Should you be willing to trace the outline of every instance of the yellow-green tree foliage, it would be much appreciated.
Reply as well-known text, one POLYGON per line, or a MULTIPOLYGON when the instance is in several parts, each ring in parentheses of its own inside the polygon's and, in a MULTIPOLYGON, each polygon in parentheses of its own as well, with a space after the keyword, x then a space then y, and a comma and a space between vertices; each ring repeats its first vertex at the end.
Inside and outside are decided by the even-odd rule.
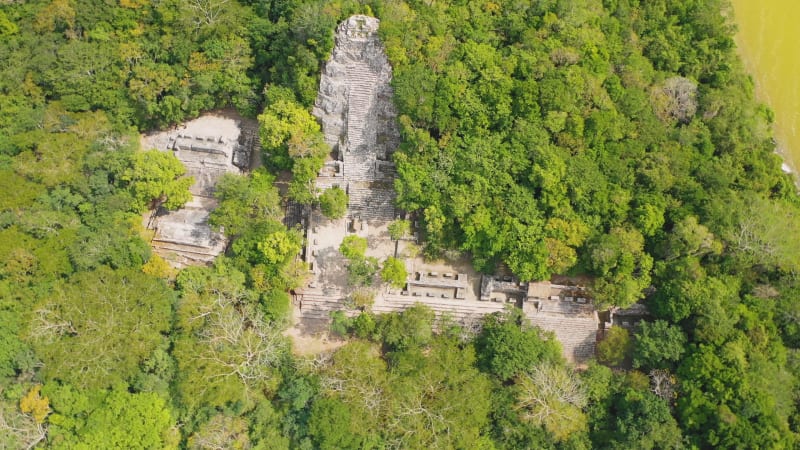
POLYGON ((112 270, 104 265, 95 271, 78 273, 69 279, 57 284, 53 292, 34 307, 27 335, 43 364, 41 374, 45 380, 59 380, 79 386, 100 388, 131 379, 136 373, 140 364, 161 342, 171 323, 173 294, 162 280, 147 275, 138 270, 130 269, 112 270))
POLYGON ((408 275, 404 261, 393 257, 388 257, 384 263, 380 273, 381 275, 381 279, 385 282, 396 288, 401 288, 405 286, 408 275))
POLYGON ((170 209, 176 209, 182 206, 192 197, 189 188, 194 182, 193 178, 184 176, 186 170, 182 163, 170 152, 164 152, 156 150, 147 150, 134 154, 131 168, 124 172, 122 177, 124 181, 128 182, 135 201, 135 207, 141 212, 160 206, 170 209))

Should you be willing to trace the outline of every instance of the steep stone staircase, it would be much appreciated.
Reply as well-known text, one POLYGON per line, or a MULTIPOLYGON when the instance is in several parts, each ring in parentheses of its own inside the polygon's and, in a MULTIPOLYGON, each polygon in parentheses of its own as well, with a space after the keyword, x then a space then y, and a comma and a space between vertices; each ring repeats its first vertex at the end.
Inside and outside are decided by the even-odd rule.
POLYGON ((594 356, 596 339, 599 324, 595 317, 572 316, 550 313, 530 313, 526 311, 526 315, 532 324, 548 331, 552 331, 561 344, 565 357, 575 362, 585 361, 594 356))
POLYGON ((351 152, 361 152, 361 147, 366 144, 364 135, 366 122, 376 96, 375 88, 378 84, 378 77, 365 62, 353 61, 346 68, 346 75, 345 80, 348 86, 347 140, 347 144, 351 152))
POLYGON ((395 193, 391 186, 383 183, 374 183, 355 182, 349 184, 348 189, 350 211, 352 216, 358 216, 363 220, 371 220, 390 221, 394 219, 396 211, 394 205, 395 193))

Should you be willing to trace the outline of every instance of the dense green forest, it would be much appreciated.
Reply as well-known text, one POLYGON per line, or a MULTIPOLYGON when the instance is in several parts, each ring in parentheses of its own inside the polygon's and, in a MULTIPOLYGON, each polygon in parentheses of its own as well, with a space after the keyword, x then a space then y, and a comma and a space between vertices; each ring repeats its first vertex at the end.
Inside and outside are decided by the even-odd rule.
MULTIPOLYGON (((340 0, 119 0, 13 0, 0 3, 0 202, 0 448, 257 448, 261 449, 434 448, 493 449, 554 448, 794 448, 800 444, 800 354, 800 204, 792 178, 782 173, 770 131, 772 113, 754 100, 752 82, 737 59, 726 0, 340 0), (624 306, 643 300, 654 317, 631 333, 616 327, 599 346, 597 360, 579 371, 565 363, 555 338, 528 324, 517 311, 487 317, 477 335, 418 306, 397 315, 335 316, 332 329, 350 340, 332 355, 295 357, 284 334, 291 311, 288 292, 299 284, 295 259, 303 235, 281 224, 281 199, 269 169, 223 179, 212 221, 234 240, 213 266, 174 271, 150 251, 140 214, 157 204, 175 209, 188 199, 188 180, 174 157, 139 149, 139 131, 169 126, 207 110, 230 106, 270 124, 261 137, 272 152, 267 168, 291 169, 297 180, 308 181, 322 157, 317 126, 302 127, 316 96, 320 69, 332 49, 335 25, 355 12, 375 15, 391 63, 403 142, 395 157, 399 207, 419 215, 428 255, 466 253, 486 273, 503 263, 523 280, 544 279, 555 273, 588 274, 598 304, 624 306)), ((297 182, 293 197, 313 201, 297 182)))

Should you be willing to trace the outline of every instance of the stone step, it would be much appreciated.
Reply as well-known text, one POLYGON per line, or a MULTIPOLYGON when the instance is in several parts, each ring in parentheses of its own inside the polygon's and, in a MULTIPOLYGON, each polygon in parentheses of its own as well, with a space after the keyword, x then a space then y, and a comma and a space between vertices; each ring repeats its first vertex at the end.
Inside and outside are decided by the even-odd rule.
POLYGON ((214 248, 210 248, 205 246, 195 245, 189 244, 189 243, 173 241, 168 239, 164 239, 156 237, 151 242, 154 247, 161 248, 172 251, 177 251, 198 254, 210 254, 214 252, 214 248))
POLYGON ((373 194, 369 194, 361 196, 354 193, 350 197, 350 202, 349 206, 352 208, 373 208, 394 209, 394 197, 386 198, 377 196, 373 194))
MULTIPOLYGON (((371 103, 372 99, 374 98, 376 93, 372 87, 368 86, 351 85, 349 92, 350 99, 353 101, 359 101, 367 104, 371 103)), ((360 113, 364 111, 356 109, 353 112, 360 113)), ((368 83, 371 81, 366 81, 363 83, 368 83)))
POLYGON ((346 72, 346 80, 348 82, 351 89, 367 89, 374 90, 378 80, 378 75, 371 72, 369 68, 359 68, 350 66, 346 72))
POLYGON ((376 90, 375 88, 378 82, 378 76, 370 71, 368 67, 365 69, 358 69, 355 67, 350 67, 346 72, 345 78, 350 89, 361 90, 376 90))
POLYGON ((173 261, 173 256, 176 256, 186 264, 191 264, 191 262, 208 263, 212 263, 216 255, 205 251, 200 251, 196 248, 189 248, 180 245, 168 243, 164 243, 153 241, 151 244, 155 253, 163 257, 166 257, 173 261))
POLYGON ((553 332, 561 344, 565 355, 569 359, 573 361, 584 361, 594 356, 596 336, 598 329, 598 321, 594 318, 583 318, 564 315, 538 313, 526 315, 533 324, 545 330, 553 332))
POLYGON ((364 90, 366 91, 351 91, 349 97, 349 117, 358 120, 362 120, 367 116, 368 112, 367 108, 373 103, 374 98, 374 93, 364 90))
POLYGON ((299 313, 300 318, 305 319, 314 319, 328 321, 330 320, 330 311, 321 312, 317 311, 312 311, 308 310, 304 307, 299 313))
POLYGON ((364 119, 369 111, 364 110, 372 103, 373 92, 368 91, 350 91, 349 108, 350 113, 349 117, 355 120, 364 119))
POLYGON ((345 164, 344 175, 352 181, 373 181, 376 177, 374 166, 373 164, 345 164))
MULTIPOLYGON (((569 360, 577 362, 586 361, 594 355, 596 335, 598 328, 598 323, 595 317, 576 317, 562 314, 538 312, 534 311, 526 314, 532 324, 548 331, 552 331, 560 342, 565 355, 569 360)), ((384 294, 382 298, 372 306, 372 311, 377 314, 399 312, 419 303, 429 306, 436 313, 437 317, 447 316, 453 320, 463 323, 473 322, 483 316, 505 310, 505 304, 496 302, 469 302, 452 299, 444 299, 393 294, 384 294)), ((345 310, 344 301, 335 297, 309 293, 302 296, 303 306, 301 312, 302 318, 328 319, 331 311, 345 310)), ((347 311, 348 316, 357 315, 359 311, 347 311)))
POLYGON ((539 303, 540 307, 539 311, 543 313, 552 313, 573 315, 586 314, 591 315, 593 311, 592 305, 587 304, 583 304, 566 301, 557 301, 543 300, 539 303))

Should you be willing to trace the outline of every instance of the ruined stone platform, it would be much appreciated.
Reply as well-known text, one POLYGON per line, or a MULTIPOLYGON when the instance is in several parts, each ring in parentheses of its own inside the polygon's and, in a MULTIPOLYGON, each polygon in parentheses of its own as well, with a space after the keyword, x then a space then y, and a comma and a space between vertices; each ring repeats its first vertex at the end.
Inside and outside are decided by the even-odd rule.
POLYGON ((156 254, 163 257, 173 266, 179 268, 187 266, 208 264, 226 248, 227 241, 224 235, 211 229, 208 221, 211 211, 218 205, 213 196, 215 185, 225 173, 240 173, 250 169, 254 159, 258 157, 260 147, 257 136, 257 125, 254 121, 243 118, 233 111, 222 111, 215 113, 210 113, 166 131, 152 133, 142 137, 142 148, 172 152, 185 166, 187 175, 194 177, 195 182, 190 188, 193 198, 183 207, 175 211, 158 210, 149 214, 145 225, 155 233, 150 243, 156 254))

